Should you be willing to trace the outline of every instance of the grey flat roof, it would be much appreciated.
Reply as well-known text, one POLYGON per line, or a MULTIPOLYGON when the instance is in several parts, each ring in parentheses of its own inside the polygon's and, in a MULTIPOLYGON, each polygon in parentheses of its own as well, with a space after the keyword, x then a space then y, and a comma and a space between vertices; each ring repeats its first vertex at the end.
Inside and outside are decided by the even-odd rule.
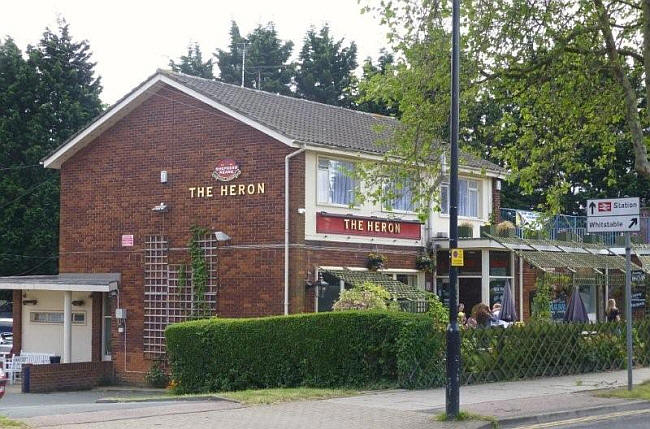
POLYGON ((116 289, 121 279, 121 273, 64 273, 56 275, 12 276, 0 277, 0 289, 37 290, 52 290, 69 291, 92 292, 109 292, 116 289))

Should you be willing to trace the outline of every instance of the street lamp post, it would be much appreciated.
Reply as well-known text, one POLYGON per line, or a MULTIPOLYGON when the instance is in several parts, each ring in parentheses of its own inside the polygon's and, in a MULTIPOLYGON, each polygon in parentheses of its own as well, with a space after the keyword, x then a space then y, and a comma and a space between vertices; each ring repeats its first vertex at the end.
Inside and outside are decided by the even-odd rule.
MULTIPOLYGON (((451 137, 450 148, 450 180, 449 213, 450 219, 449 228, 449 254, 451 259, 452 249, 458 248, 458 144, 459 122, 459 109, 460 25, 460 7, 459 0, 453 0, 452 19, 452 48, 451 71, 451 108, 450 133, 451 137)), ((458 269, 450 263, 449 274, 449 313, 450 321, 446 332, 447 344, 447 353, 446 368, 447 372, 446 389, 446 411, 447 417, 452 419, 457 417, 459 413, 460 355, 460 333, 458 323, 458 269)))

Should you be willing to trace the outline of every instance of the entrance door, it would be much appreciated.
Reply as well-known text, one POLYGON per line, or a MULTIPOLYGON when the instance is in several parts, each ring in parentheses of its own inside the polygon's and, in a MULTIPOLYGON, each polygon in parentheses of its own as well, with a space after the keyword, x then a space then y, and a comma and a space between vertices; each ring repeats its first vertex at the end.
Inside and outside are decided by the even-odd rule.
POLYGON ((469 316, 474 305, 482 302, 481 291, 482 278, 459 278, 459 303, 463 303, 465 308, 465 313, 469 316))

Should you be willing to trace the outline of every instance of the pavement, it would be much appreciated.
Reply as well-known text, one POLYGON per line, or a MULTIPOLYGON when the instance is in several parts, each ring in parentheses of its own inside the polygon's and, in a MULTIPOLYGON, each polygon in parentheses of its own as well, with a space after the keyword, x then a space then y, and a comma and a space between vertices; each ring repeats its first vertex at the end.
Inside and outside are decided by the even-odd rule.
MULTIPOLYGON (((97 399, 108 396, 151 395, 146 392, 130 391, 114 392, 98 391, 23 395, 13 391, 13 386, 0 403, 0 414, 23 421, 34 428, 118 428, 122 429, 139 428, 175 429, 196 427, 222 429, 236 428, 301 429, 307 427, 316 429, 359 428, 387 429, 397 427, 408 429, 460 428, 474 429, 491 427, 487 421, 451 422, 436 422, 435 415, 445 410, 445 389, 435 389, 411 391, 398 389, 363 393, 357 396, 313 401, 302 401, 262 406, 246 406, 226 400, 180 402, 108 403, 95 403, 97 399)), ((468 386, 461 387, 461 410, 497 418, 503 427, 597 427, 594 415, 616 415, 633 426, 636 420, 640 425, 650 417, 650 402, 594 397, 593 390, 619 387, 627 384, 627 371, 610 372, 468 386), (545 422, 564 419, 566 425, 545 422)), ((650 367, 634 370, 635 382, 650 380, 650 367)))

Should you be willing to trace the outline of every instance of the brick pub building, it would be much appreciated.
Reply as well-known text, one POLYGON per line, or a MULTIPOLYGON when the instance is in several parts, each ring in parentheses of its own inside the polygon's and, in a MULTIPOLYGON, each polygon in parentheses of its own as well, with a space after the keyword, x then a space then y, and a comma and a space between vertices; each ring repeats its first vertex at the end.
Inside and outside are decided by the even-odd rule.
MULTIPOLYGON (((392 119, 160 70, 43 160, 44 167, 61 170, 59 275, 0 279, 0 287, 14 290, 14 350, 49 352, 63 356, 63 362, 112 362, 118 380, 139 382, 154 360, 164 357, 163 331, 167 324, 188 319, 201 301, 218 317, 246 317, 330 310, 342 287, 349 287, 355 279, 366 278, 369 252, 387 257, 382 279, 405 285, 391 289, 415 298, 421 290, 436 290, 444 296, 445 234, 448 229, 447 184, 441 184, 441 212, 433 212, 426 223, 419 222, 407 194, 394 201, 390 210, 372 203, 352 204, 357 183, 344 173, 360 160, 381 160, 377 126, 389 131, 398 123, 392 119), (189 245, 193 225, 205 229, 195 242, 205 256, 207 277, 202 299, 194 293, 189 245), (416 268, 416 258, 430 243, 438 243, 440 269, 436 277, 416 268)), ((504 172, 497 166, 464 153, 461 168, 460 220, 476 238, 482 225, 499 212, 499 191, 504 172)), ((461 277, 461 300, 467 306, 490 299, 489 281, 511 279, 513 287, 517 276, 514 253, 496 244, 485 243, 465 256, 469 264, 461 277)))

